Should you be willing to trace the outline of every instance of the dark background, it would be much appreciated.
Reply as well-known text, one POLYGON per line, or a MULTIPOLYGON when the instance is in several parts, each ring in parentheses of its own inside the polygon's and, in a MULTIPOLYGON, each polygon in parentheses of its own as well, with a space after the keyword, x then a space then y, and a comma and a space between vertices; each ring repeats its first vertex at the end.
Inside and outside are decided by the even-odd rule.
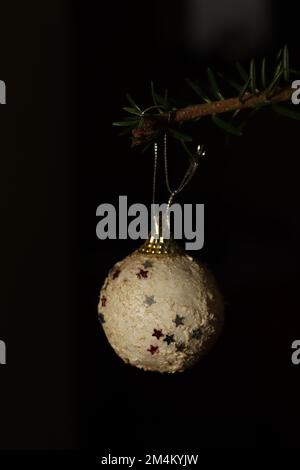
MULTIPOLYGON (((128 90, 145 107, 149 102, 150 80, 183 93, 184 76, 202 76, 207 65, 226 69, 232 61, 275 54, 285 42, 289 44, 293 66, 299 69, 299 8, 293 2, 245 1, 203 2, 198 16, 199 1, 161 2, 25 2, 3 2, 0 33, 0 78, 5 80, 8 88, 8 104, 0 110, 2 151, 2 276, 0 338, 7 342, 8 364, 0 369, 0 448, 86 449, 101 455, 107 450, 126 455, 139 452, 180 448, 186 453, 207 448, 277 448, 299 447, 299 370, 291 362, 291 342, 299 338, 298 263, 299 222, 298 217, 298 122, 271 118, 263 114, 250 122, 244 138, 232 140, 227 148, 220 130, 200 127, 201 141, 207 143, 207 155, 193 181, 177 201, 205 204, 205 246, 198 255, 214 272, 226 301, 226 321, 223 334, 213 351, 197 366, 183 374, 168 376, 142 372, 123 364, 108 344, 97 322, 98 293, 108 270, 137 247, 138 243, 131 241, 98 241, 95 234, 97 206, 104 202, 117 203, 119 195, 128 195, 129 202, 151 203, 151 154, 142 155, 131 150, 129 141, 117 138, 111 122, 118 119, 128 90)), ((174 149, 174 177, 182 156, 174 149)))

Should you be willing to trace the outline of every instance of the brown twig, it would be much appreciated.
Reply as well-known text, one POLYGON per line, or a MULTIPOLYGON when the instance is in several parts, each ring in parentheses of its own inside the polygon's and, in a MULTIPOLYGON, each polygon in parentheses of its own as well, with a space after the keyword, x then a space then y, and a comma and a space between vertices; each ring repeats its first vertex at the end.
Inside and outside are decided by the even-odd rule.
POLYGON ((160 129, 167 129, 170 125, 177 124, 201 118, 202 117, 234 111, 238 109, 244 109, 255 108, 260 105, 265 104, 270 104, 291 100, 292 91, 291 87, 286 87, 278 90, 272 96, 268 96, 267 92, 263 92, 255 94, 247 93, 242 98, 236 97, 218 101, 193 105, 179 109, 170 113, 164 113, 157 116, 145 116, 144 118, 143 126, 132 130, 133 138, 132 145, 135 146, 142 144, 148 139, 155 130, 160 129))

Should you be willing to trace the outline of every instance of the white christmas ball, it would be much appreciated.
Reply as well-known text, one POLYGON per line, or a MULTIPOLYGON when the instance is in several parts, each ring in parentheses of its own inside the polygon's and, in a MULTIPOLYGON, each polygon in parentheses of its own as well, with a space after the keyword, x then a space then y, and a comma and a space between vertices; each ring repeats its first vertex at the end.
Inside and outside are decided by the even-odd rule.
POLYGON ((172 373, 183 370, 192 365, 205 354, 218 337, 223 323, 223 301, 212 276, 204 266, 186 254, 147 254, 136 251, 116 264, 110 272, 101 290, 98 310, 99 318, 109 342, 117 354, 127 363, 146 370, 172 373))

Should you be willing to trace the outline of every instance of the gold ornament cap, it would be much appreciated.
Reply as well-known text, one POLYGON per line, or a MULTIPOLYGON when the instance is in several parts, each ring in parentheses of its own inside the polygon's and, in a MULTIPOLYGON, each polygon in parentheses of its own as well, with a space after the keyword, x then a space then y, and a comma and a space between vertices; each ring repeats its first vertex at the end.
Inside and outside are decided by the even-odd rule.
POLYGON ((184 255, 184 250, 177 244, 173 238, 168 239, 161 237, 157 238, 150 236, 146 241, 139 249, 138 251, 144 254, 151 255, 184 255))
POLYGON ((142 245, 138 251, 144 254, 153 255, 184 255, 185 251, 175 242, 171 229, 169 207, 169 205, 166 212, 164 215, 157 213, 152 215, 152 231, 145 243, 142 245))

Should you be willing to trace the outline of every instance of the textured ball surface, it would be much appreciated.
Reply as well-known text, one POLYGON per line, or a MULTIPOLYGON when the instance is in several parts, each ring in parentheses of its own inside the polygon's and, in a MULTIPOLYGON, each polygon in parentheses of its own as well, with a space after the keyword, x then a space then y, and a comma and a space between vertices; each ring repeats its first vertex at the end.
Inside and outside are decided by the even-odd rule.
POLYGON ((145 370, 174 373, 183 370, 192 365, 211 347, 220 332, 223 322, 223 302, 213 277, 204 266, 187 255, 147 255, 136 251, 114 266, 101 289, 98 310, 99 318, 109 342, 118 355, 126 362, 145 370))

